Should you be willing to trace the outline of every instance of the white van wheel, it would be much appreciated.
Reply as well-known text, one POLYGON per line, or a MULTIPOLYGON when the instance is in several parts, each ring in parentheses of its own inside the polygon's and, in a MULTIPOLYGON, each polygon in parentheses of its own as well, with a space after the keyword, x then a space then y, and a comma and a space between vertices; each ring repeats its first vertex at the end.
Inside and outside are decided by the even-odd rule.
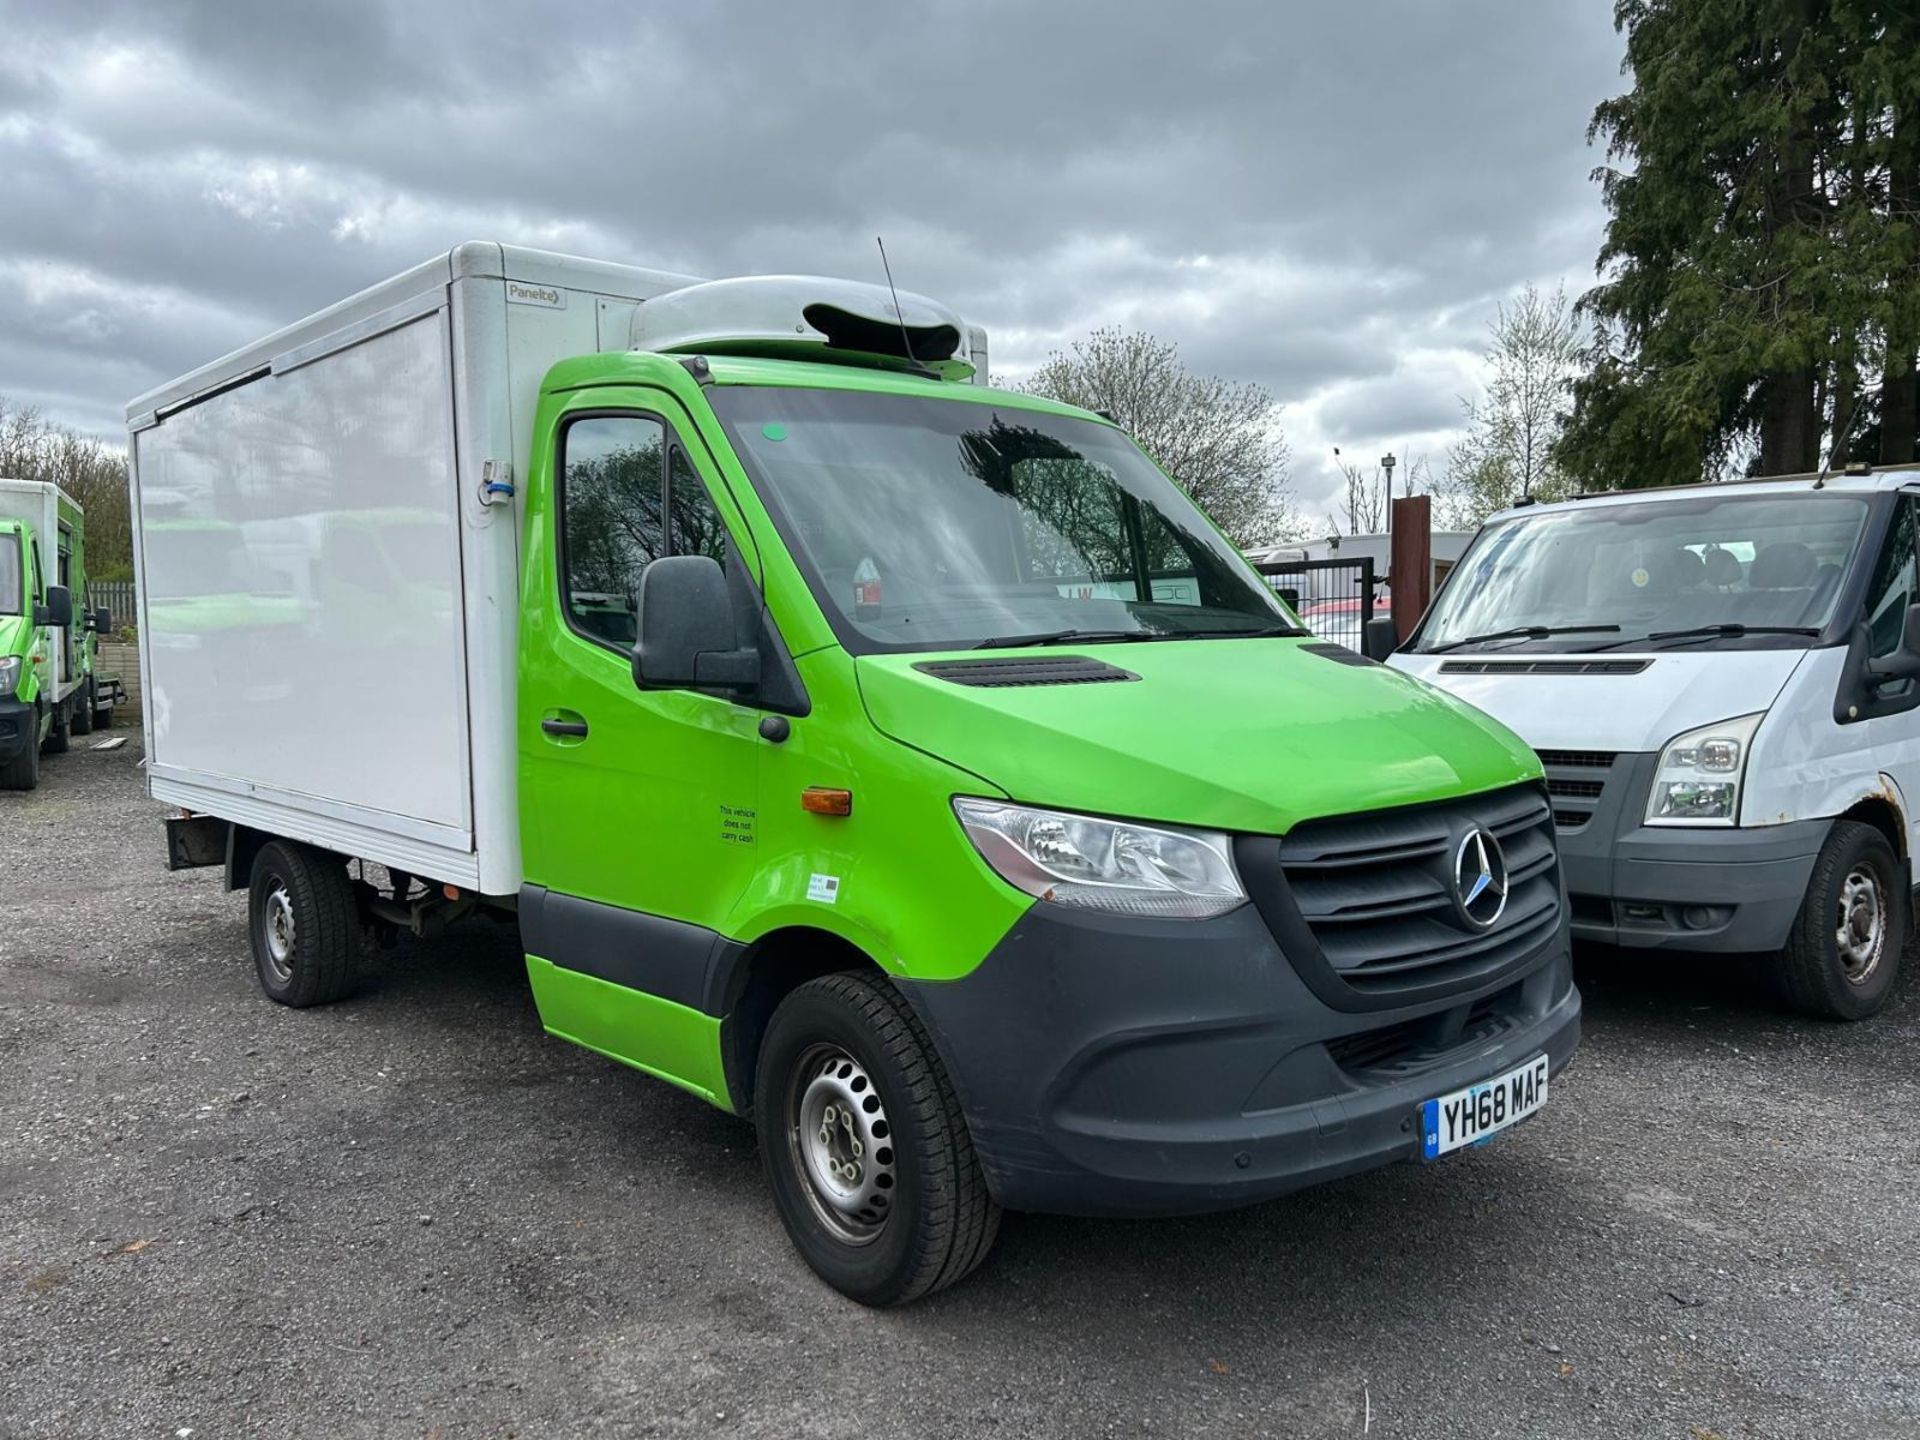
POLYGON ((1783 996, 1796 1008, 1811 1015, 1838 1020, 1861 1020, 1880 1012, 1892 993, 1910 928, 1910 902, 1903 867, 1880 830, 1860 822, 1836 821, 1816 860, 1803 903, 1788 942, 1776 964, 1783 996))

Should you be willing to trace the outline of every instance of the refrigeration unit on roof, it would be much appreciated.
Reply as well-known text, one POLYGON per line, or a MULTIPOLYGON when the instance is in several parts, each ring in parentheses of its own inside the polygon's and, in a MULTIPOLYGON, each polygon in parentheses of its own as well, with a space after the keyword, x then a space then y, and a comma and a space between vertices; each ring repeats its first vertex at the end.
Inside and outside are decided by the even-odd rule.
POLYGON ((839 362, 897 368, 915 364, 949 380, 965 380, 974 372, 966 347, 966 328, 953 310, 927 297, 874 284, 811 276, 752 276, 698 283, 648 299, 635 310, 631 333, 631 348, 656 352, 720 354, 839 362))

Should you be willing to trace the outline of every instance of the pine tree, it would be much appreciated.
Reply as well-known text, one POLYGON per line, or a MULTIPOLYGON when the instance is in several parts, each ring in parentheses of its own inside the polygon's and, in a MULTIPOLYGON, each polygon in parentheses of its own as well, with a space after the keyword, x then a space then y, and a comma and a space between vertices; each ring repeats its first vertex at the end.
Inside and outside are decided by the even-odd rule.
POLYGON ((1597 107, 1590 134, 1606 142, 1608 163, 1596 172, 1612 217, 1599 261, 1602 280, 1580 303, 1593 328, 1588 374, 1575 384, 1575 413, 1557 454, 1584 487, 1679 483, 1742 468, 1762 475, 1812 469, 1868 452, 1891 461, 1914 459, 1914 354, 1920 346, 1920 120, 1920 68, 1912 61, 1920 31, 1913 0, 1617 0, 1616 25, 1625 35, 1632 90, 1597 107))

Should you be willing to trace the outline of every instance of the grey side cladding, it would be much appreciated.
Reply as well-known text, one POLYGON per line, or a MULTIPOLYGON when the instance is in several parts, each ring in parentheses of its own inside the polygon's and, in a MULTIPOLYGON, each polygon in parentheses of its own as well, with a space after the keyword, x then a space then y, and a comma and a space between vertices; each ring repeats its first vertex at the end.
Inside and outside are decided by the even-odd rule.
POLYGON ((518 916, 525 952, 558 966, 717 1017, 724 1015, 735 970, 746 948, 705 927, 526 885, 520 891, 518 916))

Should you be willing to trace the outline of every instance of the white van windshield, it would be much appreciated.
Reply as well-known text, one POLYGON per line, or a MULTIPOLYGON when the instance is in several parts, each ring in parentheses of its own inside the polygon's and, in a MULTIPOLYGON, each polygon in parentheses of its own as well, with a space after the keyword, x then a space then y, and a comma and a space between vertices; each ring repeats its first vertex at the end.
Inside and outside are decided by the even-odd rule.
POLYGON ((17 616, 23 613, 23 580, 20 560, 21 554, 18 534, 0 535, 0 615, 17 616))
POLYGON ((1552 650, 1623 649, 1635 644, 1807 644, 1828 624, 1864 529, 1869 507, 1860 497, 1796 493, 1774 495, 1690 495, 1659 501, 1583 506, 1502 520, 1480 533, 1435 603, 1415 646, 1421 653, 1484 644, 1552 650))
POLYGON ((742 386, 711 389, 709 399, 843 644, 855 652, 1196 639, 1301 632, 1260 577, 1151 461, 1119 431, 1097 423, 1018 407, 943 398, 822 389, 742 386))

